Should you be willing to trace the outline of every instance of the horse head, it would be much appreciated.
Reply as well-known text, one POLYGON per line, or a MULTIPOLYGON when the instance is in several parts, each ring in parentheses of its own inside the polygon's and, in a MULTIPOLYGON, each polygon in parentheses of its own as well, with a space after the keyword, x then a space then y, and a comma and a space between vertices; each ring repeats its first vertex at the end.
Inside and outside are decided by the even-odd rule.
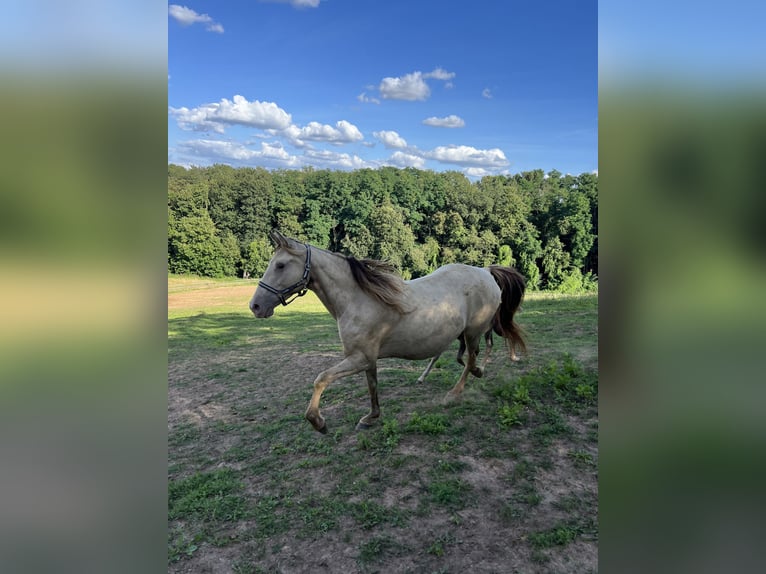
POLYGON ((285 237, 275 229, 268 234, 276 248, 274 253, 262 277, 254 294, 249 303, 249 307, 256 318, 266 318, 272 315, 277 304, 287 305, 297 297, 305 294, 308 286, 311 266, 311 251, 310 246, 285 237))

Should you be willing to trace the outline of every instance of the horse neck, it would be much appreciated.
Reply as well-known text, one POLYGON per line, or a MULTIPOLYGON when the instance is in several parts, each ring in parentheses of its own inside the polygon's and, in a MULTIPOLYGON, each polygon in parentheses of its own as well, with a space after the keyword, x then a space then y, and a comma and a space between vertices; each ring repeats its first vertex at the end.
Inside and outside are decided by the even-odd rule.
POLYGON ((355 282, 348 264, 344 257, 324 250, 312 248, 312 257, 311 281, 308 288, 314 292, 330 313, 336 319, 341 315, 352 299, 351 294, 353 290, 359 289, 355 282))

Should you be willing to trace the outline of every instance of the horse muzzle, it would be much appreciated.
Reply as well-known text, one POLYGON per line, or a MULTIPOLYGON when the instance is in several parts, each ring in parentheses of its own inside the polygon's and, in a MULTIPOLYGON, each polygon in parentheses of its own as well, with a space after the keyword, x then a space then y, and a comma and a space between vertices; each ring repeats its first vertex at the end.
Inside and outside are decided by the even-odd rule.
POLYGON ((274 306, 264 306, 257 303, 252 300, 249 305, 250 309, 256 318, 267 318, 273 315, 274 311, 274 306))

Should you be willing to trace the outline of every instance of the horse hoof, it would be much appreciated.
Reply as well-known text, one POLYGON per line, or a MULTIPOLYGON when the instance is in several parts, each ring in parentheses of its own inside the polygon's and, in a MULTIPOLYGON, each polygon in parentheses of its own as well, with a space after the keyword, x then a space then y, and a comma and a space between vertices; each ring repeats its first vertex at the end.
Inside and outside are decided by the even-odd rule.
POLYGON ((373 427, 372 426, 372 425, 366 423, 358 422, 355 428, 356 431, 364 431, 368 430, 373 427))
POLYGON ((480 368, 479 367, 472 369, 471 372, 476 378, 480 378, 483 377, 484 371, 480 368))
POLYGON ((325 424, 324 426, 316 430, 322 434, 327 434, 328 432, 327 425, 325 424))
POLYGON ((445 405, 449 405, 454 403, 458 400, 459 396, 459 395, 455 394, 450 391, 445 396, 441 402, 445 405))

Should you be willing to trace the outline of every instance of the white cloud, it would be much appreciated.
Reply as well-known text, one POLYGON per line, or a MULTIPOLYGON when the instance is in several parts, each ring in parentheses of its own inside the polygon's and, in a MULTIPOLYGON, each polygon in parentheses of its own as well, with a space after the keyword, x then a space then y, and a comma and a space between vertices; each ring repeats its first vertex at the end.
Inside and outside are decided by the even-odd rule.
MULTIPOLYGON (((386 77, 382 79, 378 87, 379 94, 385 99, 391 99, 411 101, 424 101, 428 99, 431 93, 430 88, 426 81, 428 79, 433 79, 445 81, 451 80, 456 74, 445 70, 441 68, 437 68, 430 72, 426 73, 419 71, 413 72, 400 77, 386 77)), ((452 87, 452 82, 447 82, 448 87, 452 87)))
POLYGON ((357 100, 363 103, 369 103, 380 104, 380 100, 376 98, 372 97, 367 97, 366 92, 362 92, 361 94, 357 96, 357 100))
POLYGON ((484 89, 482 92, 482 96, 487 99, 492 99, 493 96, 490 89, 488 88, 484 88, 484 89))
POLYGON ((466 176, 476 178, 481 178, 485 176, 492 175, 498 175, 493 171, 491 171, 484 168, 478 167, 468 167, 463 170, 463 172, 466 176))
POLYGON ((270 144, 262 141, 260 151, 253 150, 238 142, 202 139, 180 142, 178 147, 181 152, 205 159, 232 160, 238 163, 257 163, 273 165, 279 167, 300 167, 301 163, 299 157, 291 155, 278 144, 270 144))
POLYGON ((450 115, 444 118, 430 117, 422 121, 423 124, 435 127, 454 128, 460 128, 465 126, 465 123, 463 119, 456 115, 450 115))
POLYGON ((470 167, 498 168, 507 166, 508 162, 502 150, 495 148, 487 150, 482 150, 467 146, 449 145, 451 146, 440 146, 429 152, 422 152, 424 157, 438 161, 442 163, 447 163, 470 167))
POLYGON ((224 132, 225 126, 230 125, 240 125, 262 129, 272 129, 283 130, 291 125, 291 115, 272 102, 249 101, 241 95, 235 95, 232 102, 224 97, 220 102, 204 104, 196 108, 169 108, 170 114, 176 117, 179 127, 187 130, 224 132))
POLYGON ((439 80, 450 80, 455 77, 456 74, 452 72, 448 72, 441 68, 437 68, 430 72, 423 75, 424 78, 431 78, 439 80))
POLYGON ((410 154, 399 151, 395 151, 387 161, 392 165, 399 167, 413 167, 421 169, 425 166, 425 159, 417 155, 410 154))
POLYGON ((260 0, 261 2, 282 3, 290 3, 293 7, 302 8, 315 8, 319 6, 321 0, 260 0))
POLYGON ((317 122, 311 122, 302 128, 292 125, 283 130, 281 134, 276 130, 271 131, 272 135, 278 135, 282 135, 288 139, 292 145, 299 147, 306 147, 306 141, 324 142, 339 145, 356 142, 363 140, 363 135, 356 126, 344 120, 336 122, 335 127, 317 122))
POLYGON ((425 101, 430 95, 430 89, 425 81, 421 72, 414 72, 401 77, 389 77, 383 78, 378 88, 381 95, 384 99, 391 99, 413 101, 425 101))
POLYGON ((173 4, 168 7, 169 15, 182 25, 187 26, 197 23, 207 24, 206 29, 211 32, 224 33, 223 25, 215 22, 208 14, 199 14, 195 11, 185 6, 173 4))
POLYGON ((319 165, 325 167, 332 168, 353 170, 368 167, 374 167, 374 165, 355 155, 351 155, 346 153, 339 153, 323 150, 309 150, 305 152, 304 158, 311 160, 311 165, 319 165))
POLYGON ((383 143, 386 148, 391 149, 404 149, 408 147, 407 143, 396 131, 380 131, 378 132, 373 132, 374 137, 375 137, 383 143))

